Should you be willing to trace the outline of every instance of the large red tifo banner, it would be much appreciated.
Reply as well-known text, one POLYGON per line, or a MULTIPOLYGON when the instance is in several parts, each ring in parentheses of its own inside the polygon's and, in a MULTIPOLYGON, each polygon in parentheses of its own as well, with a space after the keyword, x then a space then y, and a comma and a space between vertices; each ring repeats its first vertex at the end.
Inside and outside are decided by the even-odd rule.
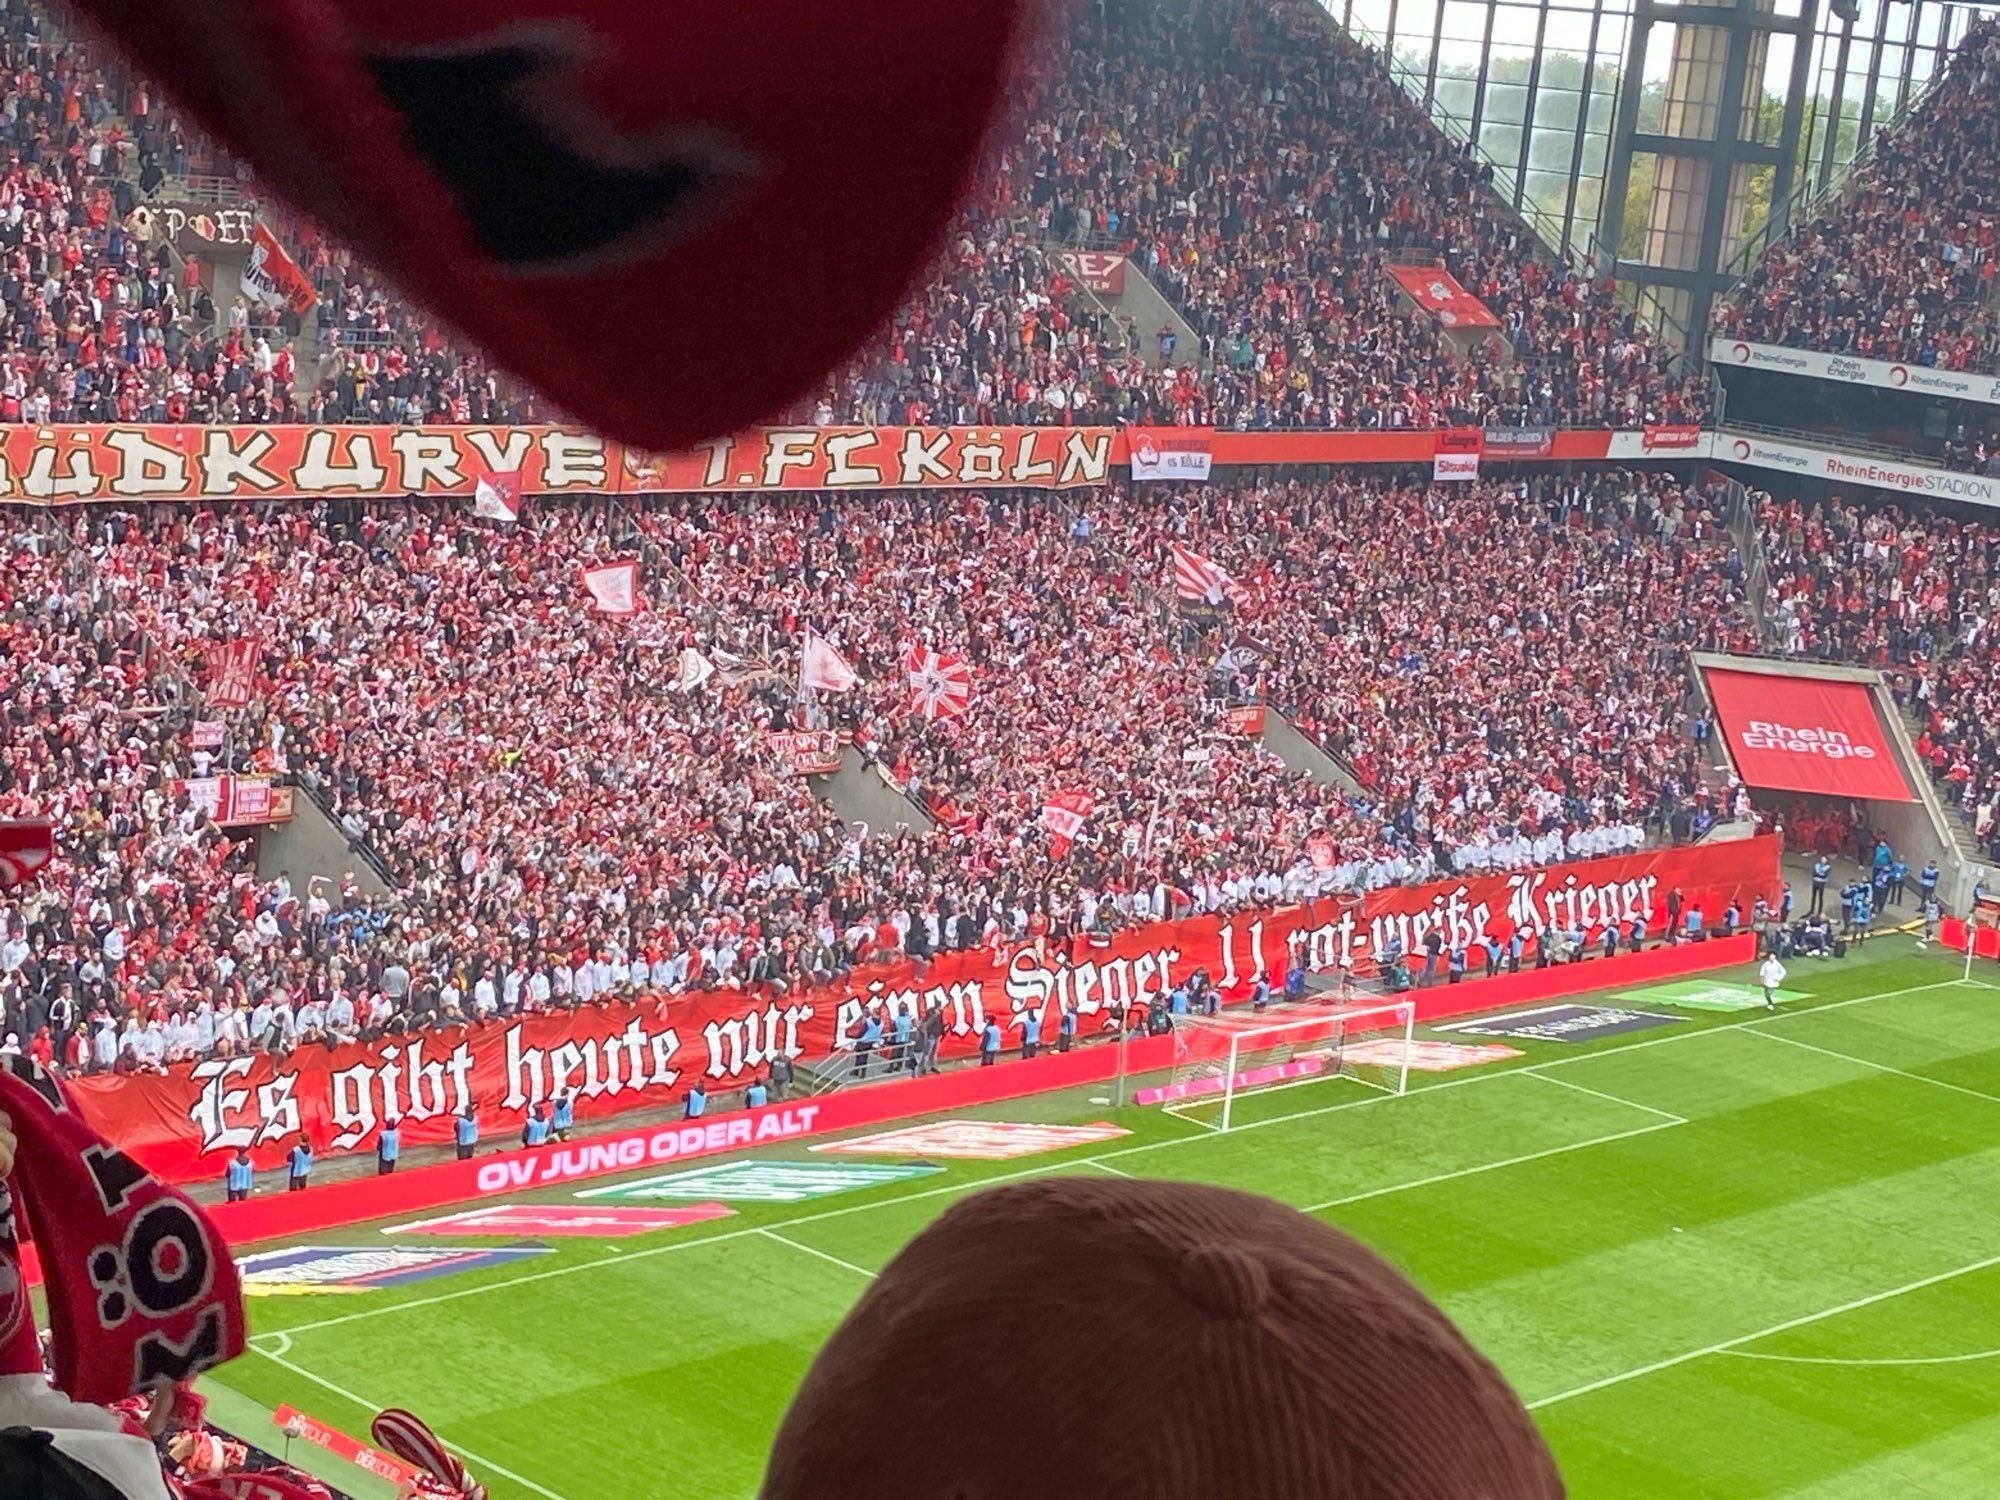
POLYGON ((1498 328, 1498 318, 1440 265, 1426 266, 1390 265, 1387 272, 1419 307, 1446 328, 1498 328))
POLYGON ((488 1137, 512 1138, 532 1105, 572 1090, 580 1119, 601 1118, 680 1099, 697 1076, 718 1090, 742 1087, 777 1055, 810 1061, 846 1047, 868 1008, 943 1009, 945 1057, 974 1053, 987 1016, 997 1017, 1014 1047, 1026 1016, 1040 1016, 1045 1040, 1053 1039, 1061 1012, 1073 1009, 1086 1038, 1112 1025, 1117 1010, 1149 1001, 1204 968, 1230 998, 1240 998, 1260 972, 1277 984, 1294 955, 1316 973, 1348 964, 1365 976, 1392 938, 1414 954, 1434 926, 1450 945, 1558 926, 1596 936, 1607 921, 1644 917, 1657 939, 1670 891, 1717 919, 1731 899, 1743 905, 1777 888, 1777 840, 1768 837, 1371 892, 1358 907, 1333 903, 1152 924, 1103 939, 946 955, 922 971, 902 963, 857 972, 846 984, 753 998, 731 989, 655 1002, 545 1014, 334 1049, 307 1047, 278 1063, 263 1056, 177 1065, 164 1075, 75 1079, 75 1098, 92 1125, 162 1175, 179 1182, 218 1173, 234 1148, 248 1146, 261 1166, 275 1166, 303 1130, 323 1153, 372 1149, 385 1118, 398 1117, 406 1144, 450 1141, 453 1117, 470 1104, 488 1137))
POLYGON ((1867 684, 1848 680, 1718 668, 1706 671, 1705 679, 1739 774, 1751 786, 1881 800, 1914 801, 1882 726, 1867 684))

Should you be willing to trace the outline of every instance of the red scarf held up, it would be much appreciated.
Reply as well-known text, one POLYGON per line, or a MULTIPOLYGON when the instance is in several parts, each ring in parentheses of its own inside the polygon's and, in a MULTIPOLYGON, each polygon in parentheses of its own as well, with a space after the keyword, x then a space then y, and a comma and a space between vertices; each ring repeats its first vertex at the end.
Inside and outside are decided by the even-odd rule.
POLYGON ((55 1387, 74 1400, 104 1406, 168 1383, 183 1382, 242 1353, 246 1336, 240 1280, 224 1241, 193 1202, 94 1133, 77 1114, 57 1079, 25 1056, 0 1058, 0 1107, 9 1117, 19 1144, 14 1174, 0 1186, 0 1375, 38 1373, 42 1368, 36 1329, 20 1264, 21 1242, 32 1238, 39 1253, 51 1327, 55 1387))

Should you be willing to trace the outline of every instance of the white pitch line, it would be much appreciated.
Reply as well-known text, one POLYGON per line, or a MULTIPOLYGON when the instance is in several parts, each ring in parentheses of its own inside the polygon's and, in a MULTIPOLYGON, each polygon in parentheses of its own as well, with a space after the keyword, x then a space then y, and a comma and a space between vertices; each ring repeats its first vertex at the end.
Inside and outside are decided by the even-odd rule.
POLYGON ((1094 1168, 1107 1174, 1130 1180, 1132 1175, 1099 1159, 1093 1158, 1082 1164, 1094 1168))
MULTIPOLYGON (((771 1226, 782 1229, 979 1189, 1077 1166, 1091 1166, 1141 1153, 1221 1139, 1273 1125, 1288 1124, 1331 1113, 1513 1078, 1529 1068, 1512 1068, 1434 1083, 1405 1095, 1379 1094, 1235 1126, 1228 1135, 1204 1130, 1167 1140, 1124 1147, 1085 1158, 1050 1162, 987 1177, 795 1216, 771 1226)), ((293 1335, 426 1307, 509 1288, 611 1267, 623 1267, 658 1256, 756 1235, 760 1229, 751 1227, 674 1240, 618 1256, 569 1264, 292 1325, 286 1330, 293 1335)), ((1593 1051, 1532 1065, 1535 1072, 1733 1032, 1752 1023, 1733 1022, 1593 1051)), ((1815 1014, 1937 989, 1963 987, 1963 980, 1948 980, 1840 1000, 1792 1014, 1815 1014)))
POLYGON ((1786 1355, 1733 1349, 1721 1352, 1723 1357, 1789 1364, 1867 1368, 1942 1366, 1980 1362, 2000 1358, 2000 1348, 1948 1356, 1864 1358, 1851 1357, 1786 1355))
POLYGON ((2000 1096, 1926 1075, 1917 1073, 1804 1041, 1755 1026, 1747 1028, 1752 1034, 1879 1072, 1915 1081, 1999 1105, 2000 1096))
POLYGON ((1648 1125, 1442 1173, 1419 1179, 1376 1188, 1308 1206, 1301 1211, 1310 1213, 1422 1188, 1670 1129, 1687 1124, 1686 1120, 1676 1118, 1657 1121, 1648 1125))
MULTIPOLYGON (((466 1461, 476 1477, 485 1474, 499 1475, 551 1500, 566 1500, 563 1496, 472 1451, 440 1432, 438 1436, 443 1445, 466 1461)), ((319 1386, 365 1411, 380 1412, 384 1405, 337 1385, 269 1350, 252 1345, 255 1352, 296 1376, 319 1386)))
POLYGON ((1516 1070, 1550 1083, 1633 1109, 1655 1115, 1673 1124, 1684 1124, 1689 1123, 1685 1117, 1619 1096, 1595 1089, 1540 1071, 1541 1065, 1533 1065, 1516 1070))
POLYGON ((1938 1273, 1899 1286, 1863 1296, 1824 1310, 1783 1321, 1772 1326, 1650 1363, 1526 1403, 1528 1410, 1533 1411, 1671 1369, 1707 1357, 1731 1353, 1746 1344, 1881 1303, 1920 1290, 2000 1265, 1999 1254, 1947 1271, 1938 1273))
POLYGON ((786 1237, 769 1228, 763 1228, 758 1231, 761 1236, 779 1244, 829 1263, 851 1273, 870 1280, 876 1279, 877 1274, 862 1267, 818 1248, 786 1237))

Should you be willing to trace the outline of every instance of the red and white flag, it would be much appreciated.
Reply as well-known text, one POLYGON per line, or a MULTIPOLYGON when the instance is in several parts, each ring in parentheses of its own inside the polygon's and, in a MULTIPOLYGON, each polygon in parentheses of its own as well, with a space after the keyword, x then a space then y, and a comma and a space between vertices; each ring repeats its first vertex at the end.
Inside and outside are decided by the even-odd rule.
POLYGON ((258 646, 250 639, 214 644, 207 649, 209 680, 204 696, 208 705, 215 708, 240 709, 250 704, 256 696, 258 646))
POLYGON ((1246 591, 1218 564, 1175 543, 1172 547, 1172 569, 1175 594, 1180 599, 1219 604, 1225 599, 1241 604, 1247 596, 1246 591))
POLYGON ((466 1500, 485 1500, 486 1490, 471 1477, 462 1461, 444 1446, 427 1424, 406 1410, 386 1407, 372 1420, 370 1432, 376 1443, 390 1453, 415 1465, 466 1500))
POLYGON ((0 823, 0 891, 20 885, 47 865, 53 854, 53 832, 51 823, 45 820, 0 823))
POLYGON ((913 708, 930 721, 962 715, 968 707, 972 681, 972 668, 960 658, 944 656, 924 646, 912 646, 904 661, 913 708))
POLYGON ((503 473, 483 471, 475 475, 474 512, 478 517, 506 524, 515 524, 518 520, 521 498, 521 480, 518 471, 503 473))
POLYGON ((581 575, 582 581, 597 612, 614 617, 625 618, 638 614, 640 607, 637 593, 638 563, 630 559, 583 568, 581 575))
POLYGON ((1051 835, 1051 852, 1058 858, 1065 856, 1095 806, 1094 795, 1084 791, 1065 791, 1052 794, 1042 808, 1042 823, 1051 835))
POLYGON ((716 673, 716 667, 694 647, 686 647, 680 653, 676 679, 672 685, 677 691, 690 692, 698 688, 716 673))
POLYGON ((815 631, 808 629, 801 655, 800 690, 810 689, 826 692, 841 692, 853 688, 859 679, 851 666, 829 642, 815 631))
POLYGON ((262 222, 253 225, 250 251, 239 277, 240 286, 252 298, 270 307, 286 307, 301 317, 315 305, 318 299, 312 282, 262 222))

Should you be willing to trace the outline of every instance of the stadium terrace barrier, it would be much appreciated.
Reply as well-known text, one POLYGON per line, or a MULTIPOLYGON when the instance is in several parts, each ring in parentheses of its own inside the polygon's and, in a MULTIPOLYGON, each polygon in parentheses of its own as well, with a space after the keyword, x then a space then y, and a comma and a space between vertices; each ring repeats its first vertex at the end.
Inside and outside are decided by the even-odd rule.
POLYGON ((1644 917, 1654 938, 1664 933, 1670 891, 1717 919, 1732 899, 1744 910, 1778 886, 1778 841, 1768 836, 1716 845, 1688 846, 1369 892, 1358 902, 1256 910, 1149 924, 1113 934, 943 955, 921 968, 907 961, 860 966, 841 983, 757 995, 726 989, 544 1013, 329 1048, 309 1044, 280 1059, 259 1055, 177 1064, 161 1075, 95 1075, 71 1081, 78 1108, 93 1127, 164 1178, 182 1182, 217 1177, 236 1147, 248 1148, 258 1168, 275 1169, 302 1132, 322 1156, 373 1151, 385 1121, 397 1119, 403 1147, 451 1142, 454 1115, 473 1107, 485 1138, 513 1138, 531 1107, 567 1091, 578 1121, 601 1124, 630 1111, 676 1106, 697 1076, 714 1095, 748 1085, 777 1056, 812 1059, 850 1048, 865 1014, 940 1008, 946 1023, 939 1054, 947 1059, 975 1054, 988 1016, 999 1020, 1009 1050, 1032 1014, 1052 1039, 1062 1010, 1074 1011, 1085 1039, 1105 1031, 1125 1005, 1142 1005, 1203 969, 1229 1002, 1245 998, 1256 975, 1282 976, 1293 955, 1309 972, 1374 974, 1377 952, 1392 941, 1414 954, 1434 927, 1449 945, 1523 932, 1532 957, 1536 933, 1552 927, 1582 930, 1593 943, 1607 920, 1644 917))
MULTIPOLYGON (((714 441, 691 453, 653 456, 586 432, 558 427, 216 426, 9 427, 0 433, 0 502, 42 506, 105 502, 211 502, 409 496, 472 496, 482 475, 518 475, 523 494, 591 494, 979 487, 1071 488, 1100 485, 1158 436, 1106 427, 885 427, 765 428, 714 441)), ((1241 432, 1175 428, 1171 445, 1185 460, 1158 477, 1205 478, 1210 466, 1427 464, 1442 438, 1436 430, 1241 432)), ((1551 460, 1665 460, 1707 456, 1707 434, 1692 426, 1624 431, 1539 428, 1488 429, 1472 458, 1551 460)))
MULTIPOLYGON (((534 1150, 519 1150, 323 1185, 298 1194, 280 1192, 207 1209, 228 1243, 242 1245, 598 1177, 643 1167, 801 1141, 837 1132, 1108 1081, 1121 1067, 1117 1046, 1099 1044, 988 1068, 969 1068, 688 1122, 672 1122, 534 1150)), ((1508 1008, 1521 1003, 1748 963, 1755 955, 1755 939, 1745 936, 1649 949, 1644 952, 1410 991, 1419 1023, 1508 1008)), ((1133 1039, 1125 1049, 1124 1069, 1132 1075, 1162 1071, 1174 1062, 1173 1036, 1133 1039)))

